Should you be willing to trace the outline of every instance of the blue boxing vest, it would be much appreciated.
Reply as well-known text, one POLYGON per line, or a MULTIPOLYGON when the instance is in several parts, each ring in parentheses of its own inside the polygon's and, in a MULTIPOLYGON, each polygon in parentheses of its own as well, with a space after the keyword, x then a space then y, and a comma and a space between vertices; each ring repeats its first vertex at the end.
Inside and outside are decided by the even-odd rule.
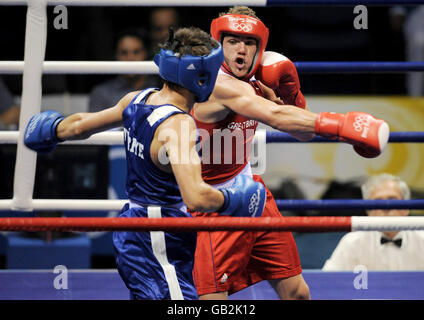
POLYGON ((150 154, 150 148, 153 137, 158 126, 165 120, 177 113, 183 113, 185 112, 173 105, 168 104, 162 105, 146 105, 145 103, 148 97, 155 89, 151 88, 140 92, 131 102, 123 112, 124 142, 126 152, 127 164, 126 193, 129 199, 139 204, 166 206, 181 203, 183 202, 177 183, 173 174, 164 172, 157 167, 152 161, 150 154))
MULTIPOLYGON (((132 299, 194 299, 198 298, 192 275, 196 242, 196 232, 171 233, 159 231, 143 232, 137 232, 115 231, 113 235, 113 242, 117 267, 120 275, 129 290, 132 299)), ((120 213, 120 217, 134 218, 191 217, 184 204, 174 174, 161 171, 152 161, 150 157, 151 142, 158 126, 165 120, 175 114, 185 112, 172 105, 168 104, 156 106, 146 104, 147 97, 156 89, 151 88, 140 92, 131 102, 123 112, 124 141, 126 150, 127 166, 126 192, 130 202, 126 204, 120 213)))

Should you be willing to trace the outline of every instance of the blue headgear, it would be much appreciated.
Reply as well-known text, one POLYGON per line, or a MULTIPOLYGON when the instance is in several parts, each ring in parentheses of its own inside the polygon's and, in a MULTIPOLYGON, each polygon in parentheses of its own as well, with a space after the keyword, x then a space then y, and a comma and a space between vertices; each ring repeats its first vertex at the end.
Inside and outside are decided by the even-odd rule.
POLYGON ((195 94, 195 102, 203 102, 207 100, 212 92, 216 81, 218 71, 224 59, 223 52, 221 45, 218 43, 219 46, 211 51, 209 55, 205 56, 199 56, 185 55, 179 58, 173 51, 161 49, 159 53, 155 55, 154 60, 155 64, 159 67, 159 74, 163 79, 179 85, 189 90, 195 94))

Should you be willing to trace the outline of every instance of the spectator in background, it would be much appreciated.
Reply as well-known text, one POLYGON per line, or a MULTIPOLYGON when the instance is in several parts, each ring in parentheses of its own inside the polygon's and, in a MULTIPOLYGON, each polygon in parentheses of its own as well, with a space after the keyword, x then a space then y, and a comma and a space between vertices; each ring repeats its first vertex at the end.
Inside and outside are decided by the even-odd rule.
MULTIPOLYGON (((94 87, 90 94, 89 101, 89 112, 97 112, 109 106, 114 105, 124 96, 129 92, 139 90, 150 87, 157 87, 162 85, 156 79, 156 78, 149 75, 131 74, 124 75, 120 75, 104 82, 94 87)), ((145 39, 139 31, 135 30, 127 30, 121 34, 118 38, 116 46, 116 59, 119 61, 143 61, 148 59, 148 50, 145 39)))
MULTIPOLYGON (((416 231, 406 230, 404 231, 363 231, 351 232, 345 235, 340 241, 330 258, 326 262, 323 267, 323 271, 353 271, 356 266, 360 265, 364 266, 369 270, 391 271, 410 270, 424 270, 424 231, 416 231)), ((381 200, 393 200, 410 199, 410 191, 408 185, 398 177, 388 174, 381 174, 376 176, 371 177, 361 188, 364 199, 381 200)), ((391 210, 367 210, 368 216, 409 216, 409 210, 389 209, 391 210)))
MULTIPOLYGON (((424 6, 419 6, 411 11, 405 21, 404 31, 406 43, 406 56, 408 61, 424 61, 424 6)), ((408 94, 412 96, 424 96, 424 77, 423 72, 412 72, 408 73, 407 82, 407 86, 408 94)))
MULTIPOLYGON (((412 7, 402 6, 397 6, 391 7, 389 13, 390 22, 393 29, 403 31, 403 35, 405 40, 405 53, 407 61, 424 61, 424 5, 412 7)), ((407 95, 420 97, 424 95, 424 76, 423 72, 409 72, 407 75, 407 95)))
POLYGON ((152 42, 150 56, 153 57, 159 50, 159 44, 163 43, 167 40, 169 32, 169 28, 172 27, 176 30, 179 26, 179 18, 178 13, 176 9, 171 7, 161 7, 153 10, 150 15, 150 26, 151 44, 152 42))
POLYGON ((19 122, 20 108, 14 101, 12 94, 6 86, 3 80, 0 77, 0 130, 12 129, 16 129, 19 122))

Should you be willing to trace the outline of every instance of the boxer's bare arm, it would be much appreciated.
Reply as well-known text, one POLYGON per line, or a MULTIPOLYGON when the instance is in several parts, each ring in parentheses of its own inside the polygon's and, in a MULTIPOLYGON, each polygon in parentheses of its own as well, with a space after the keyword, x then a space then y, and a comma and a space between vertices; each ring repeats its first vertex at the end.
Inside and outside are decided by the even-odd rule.
MULTIPOLYGON (((181 195, 188 208, 194 211, 211 212, 216 212, 224 204, 224 197, 221 191, 212 187, 203 181, 201 173, 201 164, 199 156, 196 149, 196 126, 193 118, 186 114, 179 114, 171 117, 164 121, 157 129, 152 144, 158 142, 165 147, 173 173, 180 189, 181 195)), ((159 151, 151 155, 152 159, 158 156, 159 151)))
MULTIPOLYGON (((227 108, 246 117, 263 123, 281 131, 287 132, 296 136, 301 137, 305 140, 312 138, 314 133, 315 125, 317 114, 311 112, 291 105, 281 105, 259 96, 254 91, 250 84, 225 75, 221 75, 216 84, 210 100, 215 103, 219 102, 223 111, 226 107, 227 108)), ((203 112, 203 119, 206 119, 207 110, 207 106, 202 106, 203 112)))
MULTIPOLYGON (((260 82, 261 87, 264 93, 264 98, 274 102, 279 105, 284 105, 284 103, 275 93, 272 89, 266 86, 262 83, 260 82)), ((308 133, 295 133, 291 132, 290 134, 295 138, 298 140, 303 141, 307 141, 311 140, 314 136, 314 134, 308 133)), ((307 105, 304 109, 309 110, 307 105)))
POLYGON ((115 106, 100 111, 91 113, 81 112, 70 115, 60 122, 57 128, 57 136, 59 139, 74 140, 85 139, 96 133, 120 126, 122 123, 122 113, 131 101, 140 91, 136 91, 126 94, 115 106))

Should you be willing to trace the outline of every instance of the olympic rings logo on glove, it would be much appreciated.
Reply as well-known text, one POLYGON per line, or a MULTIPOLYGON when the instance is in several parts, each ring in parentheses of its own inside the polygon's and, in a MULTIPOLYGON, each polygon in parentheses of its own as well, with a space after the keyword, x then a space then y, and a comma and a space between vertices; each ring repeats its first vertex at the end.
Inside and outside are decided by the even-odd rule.
POLYGON ((248 208, 250 214, 252 214, 256 209, 259 203, 259 197, 256 193, 251 196, 248 208))
POLYGON ((235 22, 235 23, 232 24, 232 29, 236 31, 250 32, 252 30, 252 26, 250 24, 240 23, 235 22))
POLYGON ((369 117, 365 115, 361 116, 359 116, 355 117, 355 121, 353 123, 354 130, 358 132, 362 132, 363 131, 362 137, 366 138, 367 136, 368 131, 369 127, 369 117))

